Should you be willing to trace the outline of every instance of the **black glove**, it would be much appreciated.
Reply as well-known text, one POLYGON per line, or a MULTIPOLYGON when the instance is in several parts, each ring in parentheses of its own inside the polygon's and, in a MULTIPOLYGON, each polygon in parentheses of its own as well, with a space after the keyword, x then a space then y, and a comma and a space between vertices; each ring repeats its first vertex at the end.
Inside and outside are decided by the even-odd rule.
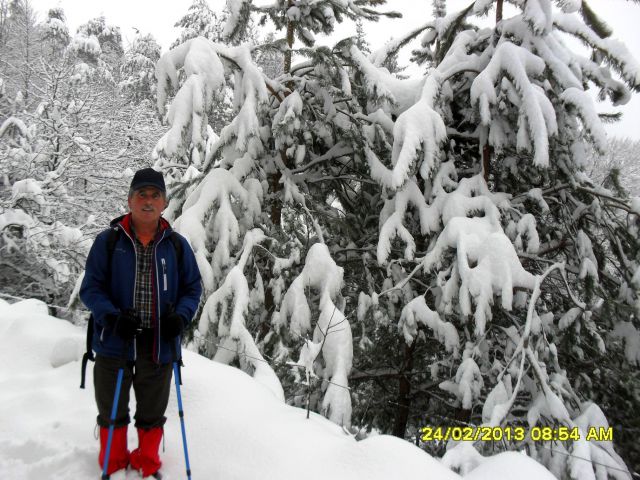
POLYGON ((106 315, 106 321, 110 328, 121 338, 126 341, 130 341, 134 339, 136 335, 140 333, 141 329, 140 324, 140 320, 134 309, 128 309, 121 312, 117 315, 106 315))
POLYGON ((184 325, 183 317, 174 311, 170 311, 161 317, 161 323, 160 325, 162 338, 167 341, 172 340, 182 333, 184 325))

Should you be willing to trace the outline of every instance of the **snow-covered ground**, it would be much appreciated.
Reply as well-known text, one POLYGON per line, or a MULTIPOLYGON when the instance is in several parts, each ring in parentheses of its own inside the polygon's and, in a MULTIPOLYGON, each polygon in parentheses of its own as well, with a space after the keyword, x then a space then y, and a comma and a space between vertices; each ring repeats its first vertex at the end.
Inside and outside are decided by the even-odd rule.
MULTIPOLYGON (((410 443, 388 435, 374 436, 358 443, 340 428, 317 414, 306 420, 304 410, 288 406, 276 399, 270 391, 239 370, 213 362, 192 352, 185 351, 182 391, 193 479, 247 480, 328 479, 381 480, 415 478, 442 480, 462 478, 410 443)), ((82 480, 100 478, 100 472, 96 461, 98 442, 94 439, 95 417, 92 383, 92 363, 87 367, 87 390, 79 389, 80 359, 84 349, 84 331, 68 322, 48 316, 45 304, 35 300, 23 301, 12 305, 0 300, 0 478, 7 480, 65 479, 82 480)), ((506 453, 487 459, 465 476, 466 480, 526 479, 549 480, 555 478, 540 465, 522 454, 506 453)), ((162 455, 165 479, 186 478, 175 394, 170 399, 165 430, 166 451, 162 455)), ((131 428, 129 434, 130 447, 135 447, 135 430, 131 428)))

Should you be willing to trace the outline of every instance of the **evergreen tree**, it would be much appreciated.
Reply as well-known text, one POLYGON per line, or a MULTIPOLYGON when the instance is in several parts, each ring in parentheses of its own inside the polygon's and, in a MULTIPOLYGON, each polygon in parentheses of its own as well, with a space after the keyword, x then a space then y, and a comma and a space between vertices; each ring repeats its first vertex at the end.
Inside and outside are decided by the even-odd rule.
POLYGON ((357 18, 356 22, 356 46, 362 53, 369 54, 371 53, 370 47, 368 42, 366 39, 362 20, 357 18))
POLYGON ((32 67, 37 60, 39 35, 36 25, 36 16, 30 0, 12 0, 9 4, 2 7, 4 13, 3 23, 4 37, 0 47, 0 73, 5 89, 5 94, 14 99, 19 91, 26 107, 30 106, 33 101, 34 80, 32 67))
POLYGON ((104 81, 112 84, 116 84, 120 82, 119 73, 124 51, 122 44, 122 39, 120 27, 106 24, 106 20, 104 16, 100 16, 90 20, 84 24, 79 26, 75 35, 72 40, 72 46, 79 58, 89 65, 95 65, 104 81))
POLYGON ((589 153, 587 170, 596 185, 603 186, 613 191, 619 196, 623 197, 627 194, 634 196, 640 196, 640 163, 638 159, 638 153, 640 146, 640 141, 627 138, 613 137, 608 139, 606 151, 604 156, 592 149, 589 153))
POLYGON ((284 74, 276 79, 266 77, 251 58, 249 45, 227 47, 196 37, 164 55, 159 64, 158 106, 163 114, 168 95, 177 89, 168 114, 171 127, 160 143, 167 154, 186 153, 194 144, 207 151, 198 170, 185 170, 182 184, 174 189, 169 210, 177 230, 189 237, 202 273, 206 294, 198 331, 193 335, 201 350, 226 363, 236 363, 282 398, 282 385, 262 354, 275 357, 274 367, 285 381, 287 401, 295 403, 299 400, 345 427, 351 425, 351 400, 347 383, 352 361, 352 329, 345 315, 344 278, 345 268, 335 262, 336 249, 348 254, 351 236, 358 233, 341 214, 346 203, 351 207, 350 191, 360 188, 360 179, 352 175, 353 147, 364 136, 356 117, 360 108, 350 96, 351 81, 341 53, 343 48, 314 47, 314 33, 331 33, 335 24, 345 17, 375 19, 380 15, 364 2, 345 4, 323 1, 294 6, 289 1, 258 8, 249 2, 228 2, 229 16, 224 31, 232 43, 243 36, 252 11, 271 18, 281 34, 285 33, 284 74), (225 75, 233 75, 235 117, 220 133, 220 139, 205 149, 203 130, 215 90, 223 88, 225 75), (292 47, 297 38, 306 46, 297 51, 308 59, 292 67, 292 47), (287 361, 296 361, 295 371, 301 382, 299 396, 293 385, 287 361), (320 390, 311 391, 304 381, 321 377, 320 390), (189 59, 208 58, 207 63, 195 63, 189 59), (179 70, 185 73, 184 81, 179 83, 179 70))
POLYGON ((204 37, 214 42, 220 43, 224 41, 222 33, 224 18, 212 10, 206 0, 195 0, 188 9, 187 13, 173 26, 181 28, 180 36, 173 42, 170 48, 174 48, 193 38, 200 37, 204 37))
MULTIPOLYGON (((633 374, 639 310, 637 204, 593 183, 584 170, 588 143, 602 153, 606 148, 605 133, 586 88, 594 85, 615 104, 624 103, 640 85, 640 70, 628 51, 618 42, 603 37, 577 14, 587 8, 586 2, 557 2, 562 11, 555 12, 549 0, 516 4, 516 14, 503 19, 502 1, 477 1, 465 9, 443 17, 443 2, 436 2, 436 18, 384 48, 370 63, 357 49, 350 52, 366 77, 369 113, 379 106, 376 135, 369 135, 365 149, 372 175, 387 196, 380 218, 377 262, 388 269, 383 281, 362 297, 359 307, 373 346, 366 363, 381 386, 372 386, 370 396, 380 400, 379 409, 368 409, 369 422, 386 431, 391 427, 387 419, 393 413, 393 433, 412 436, 423 422, 496 426, 562 426, 579 429, 581 439, 546 447, 531 440, 505 442, 509 449, 525 448, 560 478, 591 478, 620 475, 627 468, 610 443, 586 440, 590 427, 608 427, 607 417, 619 421, 617 405, 628 405, 628 399, 615 400, 595 391, 614 370, 614 366, 633 374), (415 52, 415 60, 433 67, 419 83, 399 82, 373 67, 420 33, 422 47, 415 52), (398 378, 396 399, 389 399, 390 384, 377 361, 390 351, 400 353, 387 361, 398 378), (560 32, 578 37, 595 52, 589 59, 572 52, 562 41, 560 32), (494 29, 480 29, 469 24, 470 17, 485 15, 495 8, 496 22, 494 29), (389 325, 399 325, 403 337, 399 347, 389 334, 389 325), (612 66, 622 81, 610 75, 612 66)), ((459 471, 473 467, 478 453, 464 443, 450 446, 444 461, 459 471)), ((494 446, 476 444, 484 454, 494 446)))
MULTIPOLYGON (((160 143, 164 151, 185 153, 195 146, 205 153, 197 170, 185 168, 170 207, 177 228, 192 242, 208 293, 194 341, 217 360, 237 364, 288 401, 322 412, 337 423, 413 437, 425 422, 532 428, 538 426, 576 428, 581 437, 548 450, 530 438, 505 440, 506 448, 524 448, 561 478, 593 478, 627 468, 610 444, 586 439, 590 427, 608 426, 607 418, 617 418, 613 405, 629 405, 628 397, 598 394, 591 377, 602 383, 616 366, 631 374, 637 359, 639 292, 638 203, 594 184, 585 171, 586 144, 606 149, 602 126, 586 89, 593 84, 615 103, 624 103, 640 83, 637 65, 623 46, 602 34, 585 2, 557 2, 562 11, 554 12, 551 0, 517 3, 514 15, 503 19, 502 1, 480 1, 447 16, 442 2, 435 3, 436 18, 365 57, 351 39, 330 48, 314 46, 316 33, 329 33, 342 18, 376 19, 376 12, 360 3, 286 2, 259 7, 248 1, 228 3, 230 15, 224 31, 232 40, 241 35, 253 12, 270 19, 285 36, 284 76, 266 79, 251 60, 247 47, 225 47, 196 37, 163 57, 159 65, 159 107, 164 113, 168 95, 177 90, 169 111, 170 129, 160 143), (233 72, 236 117, 206 149, 203 130, 213 94, 233 72), (413 60, 433 67, 421 78, 399 79, 381 66, 405 44, 420 35, 422 45, 413 60), (597 53, 590 58, 581 57, 562 43, 560 31, 578 37, 597 53), (495 28, 479 29, 470 20, 496 10, 495 28), (298 39, 304 46, 294 51, 307 59, 293 64, 293 45, 298 39), (264 360, 267 354, 285 389, 264 360), (206 67, 189 59, 208 57, 206 67), (296 374, 286 374, 292 360, 296 374)), ((462 471, 478 462, 478 452, 466 443, 450 445, 444 462, 462 471)), ((488 454, 495 444, 476 444, 476 449, 488 454)))
POLYGON ((160 57, 161 52, 161 48, 154 38, 151 34, 136 37, 129 48, 125 53, 125 59, 121 67, 120 77, 121 77, 120 87, 124 93, 136 103, 143 101, 155 103, 156 80, 155 77, 155 66, 160 57))

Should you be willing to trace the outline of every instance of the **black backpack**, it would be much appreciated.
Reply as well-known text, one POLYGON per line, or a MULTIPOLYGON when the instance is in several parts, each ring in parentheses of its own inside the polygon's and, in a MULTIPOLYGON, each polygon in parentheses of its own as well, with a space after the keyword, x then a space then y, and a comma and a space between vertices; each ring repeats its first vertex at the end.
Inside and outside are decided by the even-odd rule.
MULTIPOLYGON (((89 361, 95 361, 95 357, 92 348, 92 343, 94 328, 94 321, 93 314, 90 314, 88 320, 86 342, 86 351, 83 355, 81 369, 81 381, 80 388, 85 389, 86 366, 89 361)), ((106 241, 107 255, 107 262, 108 268, 106 282, 110 284, 111 270, 111 263, 116 244, 120 236, 121 227, 111 227, 106 241)), ((175 249, 179 268, 183 259, 183 247, 181 242, 173 230, 168 237, 175 249)))

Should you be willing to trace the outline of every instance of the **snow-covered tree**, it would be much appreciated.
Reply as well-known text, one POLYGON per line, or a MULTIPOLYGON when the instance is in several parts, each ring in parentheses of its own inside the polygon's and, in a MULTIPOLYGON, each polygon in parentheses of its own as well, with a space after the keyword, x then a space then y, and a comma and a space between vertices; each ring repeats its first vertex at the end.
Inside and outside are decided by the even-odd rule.
POLYGON ((189 7, 187 12, 174 26, 181 29, 180 36, 171 44, 172 49, 193 38, 200 37, 204 37, 214 42, 224 42, 223 32, 224 16, 213 11, 206 0, 194 0, 189 7))
POLYGON ((3 39, 0 45, 0 73, 6 93, 10 98, 14 98, 19 91, 26 106, 31 105, 34 83, 32 66, 37 61, 39 33, 36 24, 36 16, 32 3, 28 0, 15 0, 3 7, 4 14, 3 23, 3 39))
MULTIPOLYGON (((501 0, 478 0, 462 11, 447 14, 444 1, 434 2, 434 18, 367 57, 350 38, 330 48, 315 46, 315 37, 344 19, 375 19, 378 14, 363 2, 279 1, 261 7, 248 0, 228 2, 229 16, 224 32, 232 41, 240 36, 254 13, 270 19, 284 38, 284 74, 271 79, 258 69, 247 45, 229 47, 198 36, 169 51, 158 63, 158 107, 170 126, 156 150, 189 160, 181 165, 158 161, 174 180, 169 214, 193 246, 207 292, 194 343, 219 361, 240 366, 289 402, 309 405, 340 424, 412 437, 425 421, 437 424, 455 421, 488 426, 566 426, 580 430, 581 438, 549 450, 530 440, 507 442, 507 448, 525 448, 561 478, 593 478, 627 469, 611 444, 585 440, 590 427, 606 427, 619 400, 596 394, 591 377, 603 381, 615 365, 631 373, 637 360, 639 298, 638 202, 594 184, 585 171, 587 144, 605 149, 605 136, 587 88, 594 85, 615 103, 625 102, 640 83, 640 68, 623 45, 603 35, 585 2, 516 1, 512 15, 505 19, 501 0), (207 118, 228 75, 233 75, 235 116, 217 138, 207 135, 207 118), (401 79, 383 66, 403 45, 421 36, 413 61, 430 67, 423 76, 401 79), (565 34, 576 36, 597 53, 588 58, 570 50, 562 40, 565 34), (495 9, 494 27, 478 28, 471 22, 495 9), (320 392, 308 393, 313 377, 320 378, 320 392)), ((459 470, 476 460, 468 448, 450 445, 444 461, 459 470)), ((491 447, 479 443, 476 448, 487 454, 491 447)))
MULTIPOLYGON (((505 19, 502 0, 475 1, 461 11, 445 15, 444 2, 434 2, 435 18, 367 58, 352 47, 349 53, 366 77, 369 118, 375 113, 375 127, 364 147, 373 178, 381 185, 384 197, 376 254, 378 264, 387 268, 385 281, 361 298, 359 309, 373 333, 373 352, 387 334, 387 323, 398 324, 404 337, 404 353, 392 360, 400 374, 394 430, 397 435, 425 420, 441 425, 455 407, 454 421, 493 426, 564 426, 581 429, 581 440, 548 448, 529 440, 524 442, 531 454, 561 478, 601 478, 619 475, 627 467, 609 444, 585 440, 589 427, 609 427, 602 410, 613 405, 589 403, 598 398, 589 379, 609 374, 614 363, 626 356, 625 369, 633 368, 637 334, 639 308, 638 202, 594 184, 585 171, 588 142, 602 152, 607 148, 603 128, 586 88, 595 86, 615 104, 625 103, 640 84, 640 67, 621 43, 601 35, 580 17, 587 3, 540 0, 515 3, 512 15, 505 19), (421 43, 414 60, 433 66, 423 78, 399 81, 378 68, 389 55, 420 34, 421 43), (581 40, 595 53, 590 59, 570 50, 562 40, 565 33, 581 40), (494 28, 474 28, 470 20, 496 10, 494 28)), ((450 446, 445 460, 462 471, 473 463, 464 445, 450 446)), ((384 424, 383 410, 371 413, 373 424, 384 424)), ((371 390, 388 399, 382 388, 371 390)))
POLYGON ((587 170, 595 184, 603 186, 622 196, 630 195, 635 196, 640 196, 640 164, 639 157, 640 141, 627 138, 614 137, 608 139, 606 153, 600 154, 594 150, 590 151, 587 170))
POLYGON ((68 45, 70 40, 70 36, 68 28, 66 24, 66 18, 62 8, 53 8, 48 11, 46 20, 40 26, 40 40, 43 45, 48 47, 52 50, 51 54, 58 53, 68 45))
MULTIPOLYGON (((343 426, 351 425, 351 403, 348 381, 352 360, 352 328, 345 314, 343 271, 334 258, 334 250, 349 243, 336 232, 349 228, 340 217, 342 192, 350 177, 350 144, 363 136, 349 110, 358 108, 350 97, 349 73, 336 50, 314 46, 313 34, 332 32, 334 25, 345 17, 375 19, 379 15, 364 2, 344 4, 337 2, 304 2, 299 5, 281 1, 261 8, 249 2, 228 2, 229 17, 224 32, 232 42, 242 37, 252 12, 270 17, 284 38, 271 43, 289 46, 284 53, 284 74, 276 79, 267 77, 252 58, 249 44, 229 47, 200 37, 189 40, 161 57, 158 67, 158 108, 167 115, 171 127, 157 147, 169 155, 193 152, 194 145, 206 154, 183 171, 182 183, 174 191, 169 210, 179 231, 186 235, 193 247, 203 276, 206 298, 195 341, 218 360, 239 365, 275 391, 283 391, 263 355, 275 356, 274 366, 281 374, 289 370, 288 361, 322 378, 321 393, 313 407, 343 426), (227 75, 233 75, 235 117, 221 132, 216 142, 207 143, 205 127, 215 91, 222 89, 227 75), (297 51, 309 59, 292 66, 292 48, 297 38, 306 46, 297 51), (177 89, 166 111, 167 98, 177 89)), ((287 401, 295 401, 295 391, 285 391, 287 401)))
POLYGON ((121 78, 120 87, 126 95, 130 97, 134 102, 138 103, 144 100, 155 103, 156 80, 155 77, 155 66, 160 57, 161 52, 161 48, 154 38, 151 34, 137 36, 125 53, 125 58, 121 68, 121 78))
POLYGON ((108 83, 118 83, 120 79, 120 66, 122 62, 124 52, 120 27, 113 25, 108 25, 104 16, 99 16, 79 26, 71 41, 71 46, 81 60, 88 64, 96 67, 101 77, 108 83))
POLYGON ((0 160, 3 188, 0 197, 3 242, 0 246, 0 261, 4 265, 1 283, 5 292, 17 295, 28 295, 60 305, 66 302, 83 267, 91 237, 123 208, 130 173, 135 169, 150 162, 151 138, 157 138, 159 125, 151 105, 135 105, 121 95, 110 74, 118 68, 119 58, 114 65, 108 63, 99 42, 90 63, 86 63, 86 50, 77 47, 87 39, 83 32, 71 40, 63 34, 67 31, 62 10, 50 10, 44 23, 36 26, 40 34, 39 55, 28 67, 35 87, 30 108, 19 93, 10 109, 11 115, 0 124, 0 160))
MULTIPOLYGON (((260 48, 254 51, 253 55, 255 61, 264 73, 272 79, 282 74, 282 53, 276 44, 273 32, 269 32, 263 41, 259 40, 257 30, 251 21, 243 33, 232 40, 227 39, 223 34, 224 26, 229 15, 227 7, 220 11, 214 11, 205 0, 194 0, 187 12, 174 26, 181 29, 180 36, 172 43, 171 48, 176 47, 196 37, 203 37, 215 43, 238 45, 246 42, 256 46, 260 44, 260 48)), ((213 102, 217 107, 212 109, 207 116, 207 120, 211 128, 216 135, 233 119, 233 77, 229 74, 226 79, 226 88, 214 92, 213 102)))

